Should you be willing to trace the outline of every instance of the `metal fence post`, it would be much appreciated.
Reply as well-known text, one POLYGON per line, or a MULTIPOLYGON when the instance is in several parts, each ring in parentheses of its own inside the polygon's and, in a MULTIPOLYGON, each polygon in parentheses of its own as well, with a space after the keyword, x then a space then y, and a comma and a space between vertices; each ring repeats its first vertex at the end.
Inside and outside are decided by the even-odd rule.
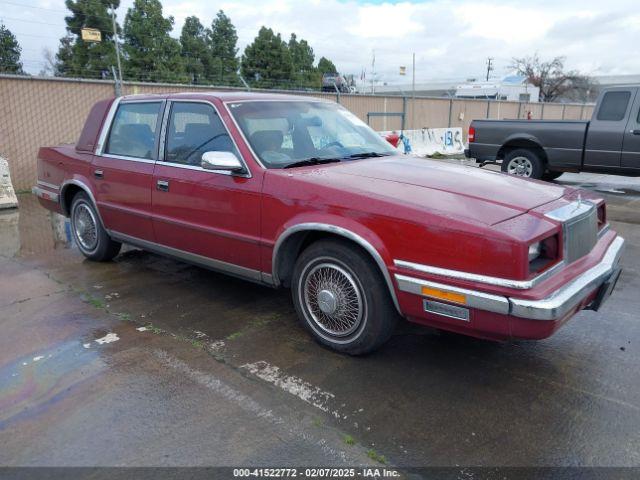
POLYGON ((488 119, 490 118, 490 109, 491 101, 489 100, 487 100, 487 105, 486 114, 485 118, 488 119))
POLYGON ((114 80, 114 88, 115 96, 118 97, 122 96, 122 87, 121 83, 116 74, 116 71, 114 66, 111 67, 114 80))
POLYGON ((580 118, 580 120, 583 120, 584 116, 584 114, 585 104, 583 103, 581 107, 580 118))
MULTIPOLYGON (((402 96, 402 114, 403 114, 401 118, 401 131, 405 131, 405 121, 407 110, 407 100, 406 96, 402 96)), ((412 104, 412 108, 416 109, 415 108, 415 104, 412 104)))
POLYGON ((448 128, 451 128, 452 116, 453 99, 451 97, 449 100, 449 104, 448 121, 448 128))
POLYGON ((541 109, 541 118, 540 118, 541 120, 544 119, 544 114, 545 104, 543 101, 541 109))
POLYGON ((561 119, 564 120, 565 118, 566 104, 563 104, 562 112, 562 116, 561 119))
POLYGON ((517 119, 520 119, 521 113, 522 102, 519 102, 518 106, 518 110, 517 119))

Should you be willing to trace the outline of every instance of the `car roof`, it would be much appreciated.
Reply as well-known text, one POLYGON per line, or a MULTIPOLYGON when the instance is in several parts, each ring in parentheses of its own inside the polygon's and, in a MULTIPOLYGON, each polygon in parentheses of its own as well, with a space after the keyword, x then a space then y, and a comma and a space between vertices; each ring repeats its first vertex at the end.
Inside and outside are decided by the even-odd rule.
POLYGON ((301 95, 297 95, 273 93, 264 93, 241 91, 208 91, 196 92, 187 92, 156 94, 141 94, 127 95, 122 97, 122 101, 133 100, 151 100, 156 99, 160 100, 169 99, 197 99, 206 100, 217 99, 223 102, 266 100, 279 101, 314 101, 321 102, 326 100, 322 98, 301 95))

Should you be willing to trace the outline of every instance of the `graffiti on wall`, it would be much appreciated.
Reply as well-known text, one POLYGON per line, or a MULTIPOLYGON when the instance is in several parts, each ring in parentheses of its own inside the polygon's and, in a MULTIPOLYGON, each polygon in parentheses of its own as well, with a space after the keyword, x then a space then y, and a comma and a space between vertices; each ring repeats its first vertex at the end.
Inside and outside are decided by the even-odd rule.
MULTIPOLYGON (((459 154, 463 153, 465 147, 461 128, 425 128, 418 130, 406 130, 402 132, 403 142, 399 143, 397 149, 403 153, 410 153, 421 156, 430 155, 437 153, 448 155, 459 154), (405 148, 408 142, 409 148, 405 148)), ((385 132, 379 132, 382 136, 386 136, 394 132, 387 131, 385 132)))

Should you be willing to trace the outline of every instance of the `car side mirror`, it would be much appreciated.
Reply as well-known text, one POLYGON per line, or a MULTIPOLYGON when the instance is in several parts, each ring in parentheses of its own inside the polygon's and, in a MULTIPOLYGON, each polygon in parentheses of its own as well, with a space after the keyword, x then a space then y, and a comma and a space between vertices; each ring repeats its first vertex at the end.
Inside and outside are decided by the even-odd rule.
POLYGON ((227 151, 209 151, 202 154, 201 161, 201 167, 206 170, 218 170, 236 172, 243 171, 244 167, 242 163, 234 153, 227 151))

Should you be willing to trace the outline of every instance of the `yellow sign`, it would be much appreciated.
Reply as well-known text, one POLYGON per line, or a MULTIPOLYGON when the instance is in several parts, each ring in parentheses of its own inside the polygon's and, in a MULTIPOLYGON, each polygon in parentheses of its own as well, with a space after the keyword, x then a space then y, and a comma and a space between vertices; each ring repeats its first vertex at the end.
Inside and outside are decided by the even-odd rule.
POLYGON ((89 28, 81 28, 81 34, 82 40, 86 42, 101 42, 102 38, 101 37, 101 31, 97 29, 89 28))
POLYGON ((406 67, 404 66, 400 66, 399 69, 399 74, 402 75, 406 75, 406 67))

